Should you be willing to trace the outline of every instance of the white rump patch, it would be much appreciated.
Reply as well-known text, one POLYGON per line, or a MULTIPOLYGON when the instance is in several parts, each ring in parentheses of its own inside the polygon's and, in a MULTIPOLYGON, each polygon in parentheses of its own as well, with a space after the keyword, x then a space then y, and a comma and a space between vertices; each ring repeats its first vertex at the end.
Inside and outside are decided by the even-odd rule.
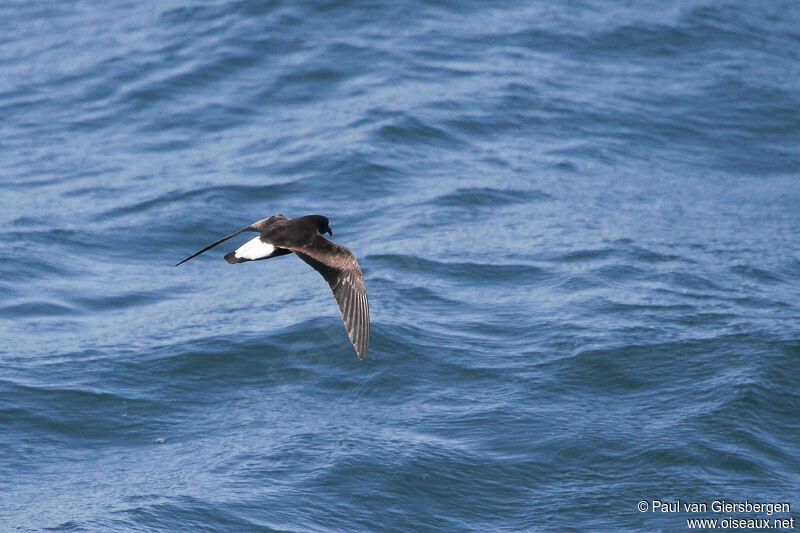
POLYGON ((247 242, 237 249, 234 253, 234 258, 242 258, 250 260, 254 260, 263 258, 274 252, 276 248, 271 244, 263 242, 259 237, 254 238, 247 242))

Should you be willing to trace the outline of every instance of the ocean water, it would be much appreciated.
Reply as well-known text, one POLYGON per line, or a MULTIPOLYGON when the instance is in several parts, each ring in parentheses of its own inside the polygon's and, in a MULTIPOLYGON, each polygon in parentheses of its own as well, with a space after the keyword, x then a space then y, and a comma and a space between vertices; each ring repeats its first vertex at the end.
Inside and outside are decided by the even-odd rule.
POLYGON ((687 518, 800 518, 800 6, 795 2, 650 1, 482 2, 406 1, 8 1, 0 10, 0 531, 688 531, 687 518), (274 213, 328 215, 336 241, 353 249, 365 274, 371 307, 371 341, 365 361, 357 360, 324 279, 294 256, 231 266, 220 257, 246 239, 233 240, 175 269, 174 263, 223 235, 274 213), (790 512, 711 512, 713 500, 789 503, 790 512), (653 501, 709 504, 708 512, 652 512, 653 501))

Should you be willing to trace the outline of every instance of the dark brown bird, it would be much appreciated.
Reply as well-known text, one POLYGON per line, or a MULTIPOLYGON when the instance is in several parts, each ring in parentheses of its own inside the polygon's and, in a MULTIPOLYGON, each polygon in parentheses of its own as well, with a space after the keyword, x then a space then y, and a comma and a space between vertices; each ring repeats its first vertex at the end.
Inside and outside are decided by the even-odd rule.
POLYGON ((278 214, 254 223, 209 245, 175 265, 179 265, 217 245, 243 232, 258 232, 259 236, 251 239, 234 251, 224 256, 225 260, 231 264, 271 258, 294 253, 322 275, 329 284, 338 305, 347 333, 359 359, 364 359, 369 341, 369 310, 364 278, 356 259, 349 249, 325 238, 324 233, 332 234, 328 219, 320 215, 311 215, 293 219, 278 214))

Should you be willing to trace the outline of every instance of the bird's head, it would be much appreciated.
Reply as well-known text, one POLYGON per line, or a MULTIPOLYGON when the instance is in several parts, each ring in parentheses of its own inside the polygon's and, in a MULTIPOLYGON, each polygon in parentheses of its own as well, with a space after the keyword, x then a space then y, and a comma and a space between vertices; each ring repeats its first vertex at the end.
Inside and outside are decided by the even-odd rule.
POLYGON ((327 233, 332 236, 332 231, 329 225, 329 220, 325 217, 321 215, 314 215, 313 217, 317 226, 318 231, 321 235, 327 233))

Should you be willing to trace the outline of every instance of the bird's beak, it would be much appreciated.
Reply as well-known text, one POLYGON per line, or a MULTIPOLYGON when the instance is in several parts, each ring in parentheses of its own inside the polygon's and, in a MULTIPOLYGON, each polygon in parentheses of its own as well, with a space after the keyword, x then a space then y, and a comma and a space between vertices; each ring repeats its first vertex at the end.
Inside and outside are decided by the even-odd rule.
POLYGON ((334 235, 332 234, 332 230, 329 228, 327 232, 330 236, 334 235))

